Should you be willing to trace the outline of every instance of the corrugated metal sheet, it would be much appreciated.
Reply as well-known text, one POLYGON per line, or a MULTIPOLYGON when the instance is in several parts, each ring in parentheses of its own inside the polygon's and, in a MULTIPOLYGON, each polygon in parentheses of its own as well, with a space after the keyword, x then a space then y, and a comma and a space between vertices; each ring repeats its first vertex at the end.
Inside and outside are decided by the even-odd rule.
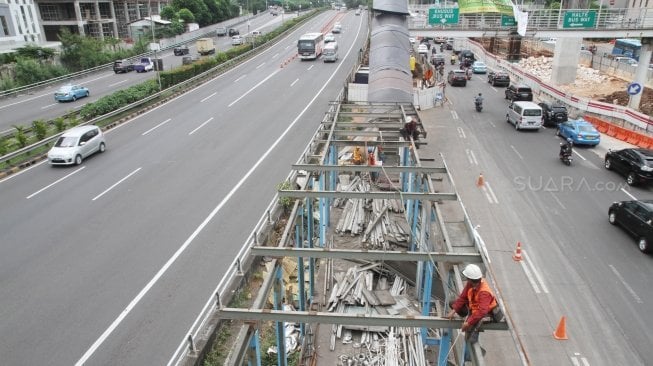
POLYGON ((378 11, 387 13, 391 14, 404 15, 409 15, 408 8, 408 1, 404 0, 403 1, 393 0, 373 0, 372 11, 378 11))
POLYGON ((412 92, 412 76, 409 65, 409 59, 412 48, 409 42, 409 34, 406 24, 405 16, 401 15, 383 13, 375 15, 372 21, 372 30, 370 42, 370 52, 369 65, 370 69, 368 98, 370 102, 406 102, 411 103, 413 99, 412 92))

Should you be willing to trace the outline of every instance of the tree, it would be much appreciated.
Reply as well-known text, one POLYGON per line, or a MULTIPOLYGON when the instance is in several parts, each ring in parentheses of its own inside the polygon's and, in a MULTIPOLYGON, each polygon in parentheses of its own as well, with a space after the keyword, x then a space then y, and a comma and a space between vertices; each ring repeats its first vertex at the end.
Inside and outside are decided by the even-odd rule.
POLYGON ((177 12, 175 8, 173 6, 167 5, 168 6, 164 6, 160 12, 160 15, 162 19, 168 20, 172 20, 176 18, 177 16, 177 12))
POLYGON ((180 9, 177 14, 178 18, 187 24, 189 23, 193 23, 195 22, 195 18, 193 13, 189 10, 184 8, 185 9, 180 9))

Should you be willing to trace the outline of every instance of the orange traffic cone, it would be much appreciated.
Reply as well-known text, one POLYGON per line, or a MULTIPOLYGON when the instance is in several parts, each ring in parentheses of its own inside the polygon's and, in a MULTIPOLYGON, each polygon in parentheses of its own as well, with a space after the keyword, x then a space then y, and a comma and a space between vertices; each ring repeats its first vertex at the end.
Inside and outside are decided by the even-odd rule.
POLYGON ((518 241, 516 249, 512 257, 514 261, 522 261, 522 258, 521 243, 519 242, 518 241))
POLYGON ((566 332, 566 317, 562 316, 557 328, 553 334, 553 337, 558 340, 567 340, 568 338, 566 332))
POLYGON ((483 173, 480 173, 476 183, 477 186, 480 187, 484 186, 484 178, 482 174, 483 173))

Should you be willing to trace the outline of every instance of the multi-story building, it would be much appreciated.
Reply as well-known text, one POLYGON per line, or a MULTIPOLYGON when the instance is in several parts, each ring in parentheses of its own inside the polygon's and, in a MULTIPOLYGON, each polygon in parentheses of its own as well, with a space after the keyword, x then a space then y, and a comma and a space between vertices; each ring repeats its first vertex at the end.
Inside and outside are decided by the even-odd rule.
POLYGON ((4 48, 30 42, 34 43, 41 41, 41 29, 39 25, 37 9, 33 0, 0 0, 0 45, 4 48))

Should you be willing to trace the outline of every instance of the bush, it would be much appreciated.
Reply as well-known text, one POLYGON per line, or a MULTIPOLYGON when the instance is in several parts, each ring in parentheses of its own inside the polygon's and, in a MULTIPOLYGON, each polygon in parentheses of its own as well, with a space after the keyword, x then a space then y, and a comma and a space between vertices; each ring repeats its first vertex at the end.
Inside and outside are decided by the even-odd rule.
POLYGON ((32 122, 32 126, 34 134, 37 138, 40 141, 44 139, 47 135, 48 131, 48 127, 47 123, 43 120, 36 120, 32 122))

